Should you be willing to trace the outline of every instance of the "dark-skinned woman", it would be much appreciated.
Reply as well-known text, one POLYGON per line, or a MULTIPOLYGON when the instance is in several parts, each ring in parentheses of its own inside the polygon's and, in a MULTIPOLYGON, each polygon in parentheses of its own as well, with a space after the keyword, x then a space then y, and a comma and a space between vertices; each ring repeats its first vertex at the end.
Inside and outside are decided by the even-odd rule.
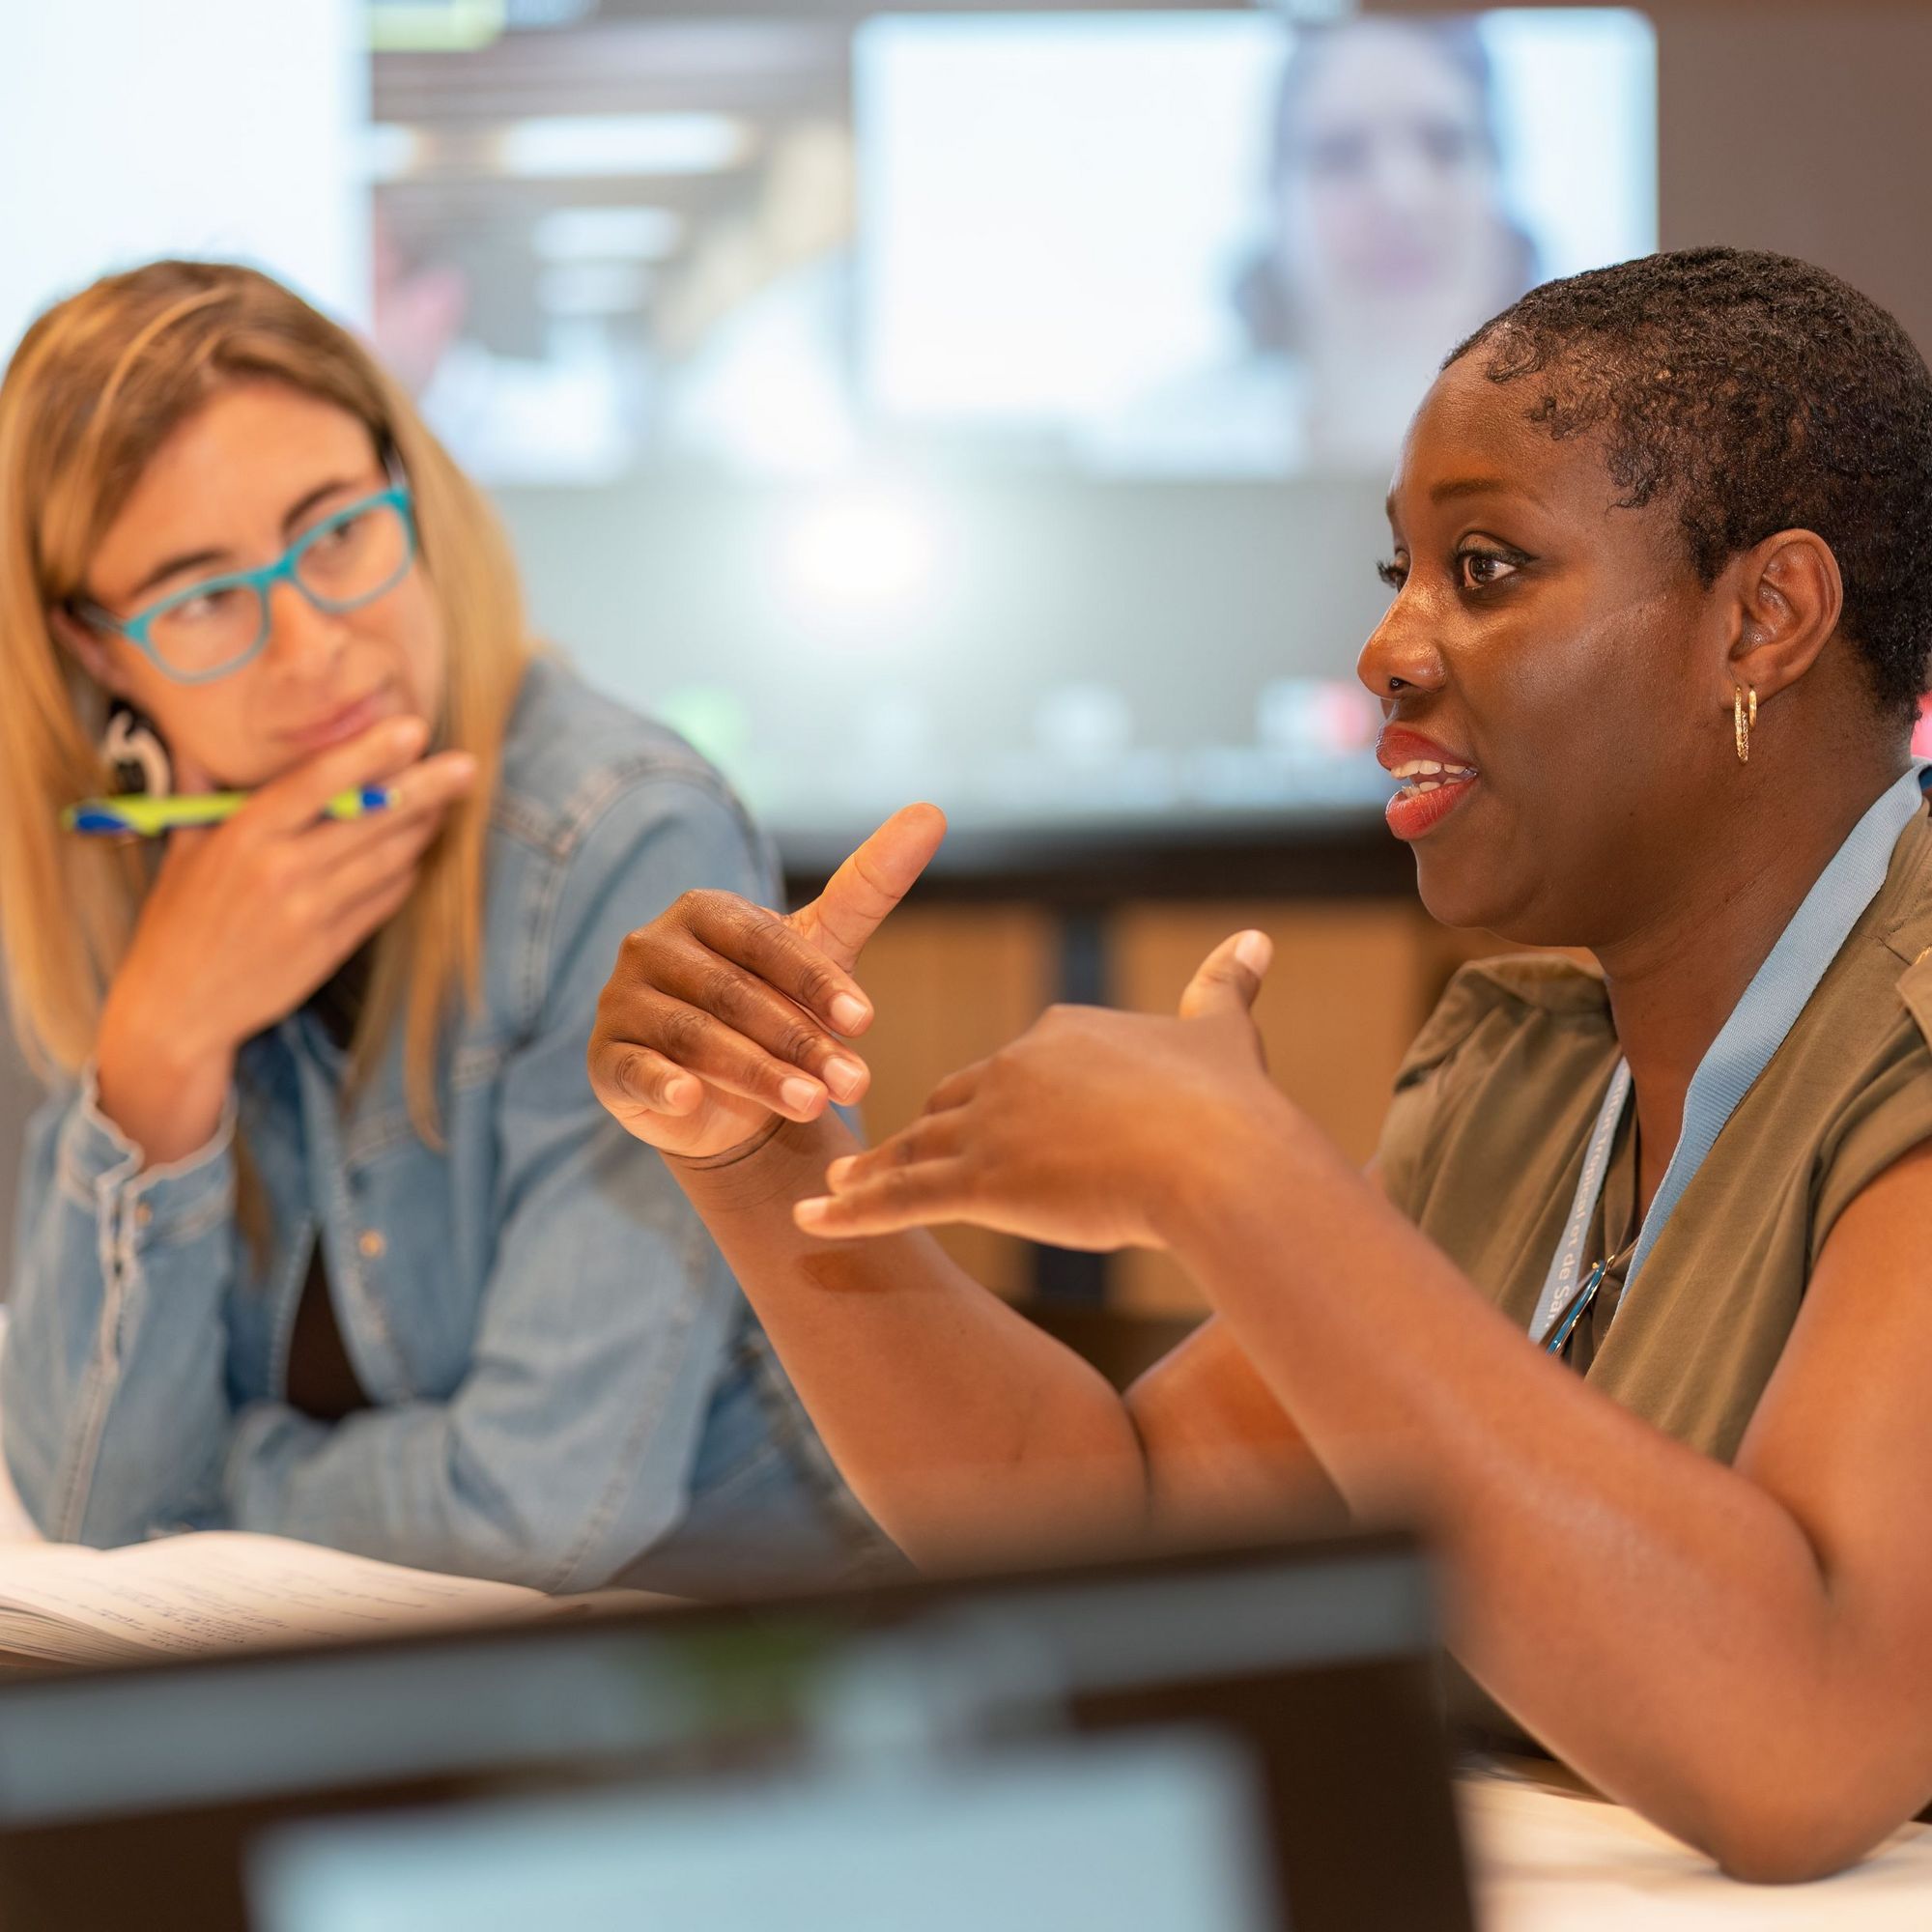
POLYGON ((1535 289, 1454 353, 1409 428, 1390 495, 1392 601, 1358 668, 1385 709, 1391 829, 1413 844, 1422 899, 1444 922, 1594 952, 1601 972, 1546 953, 1465 968, 1406 1057, 1375 1166, 1358 1175, 1264 1073, 1248 1009, 1268 959, 1261 934, 1235 934, 1205 962, 1175 1019, 1058 1009, 995 1059, 949 1079, 906 1132, 865 1153, 823 1104, 785 1105, 779 1082, 803 1074, 847 1097, 856 955, 942 835, 929 807, 901 812, 791 922, 718 896, 689 898, 630 938, 603 1001, 591 1065, 605 1103, 669 1162, 720 1241, 855 1490, 918 1562, 1000 1539, 1159 1527, 1330 1485, 1350 1508, 1417 1507, 1440 1534, 1458 1657, 1518 1724, 1586 1777, 1747 1877, 1797 1880, 1849 1863, 1932 1797, 1932 1538, 1919 1533, 1932 1473, 1932 833, 1907 746, 1932 632, 1932 375, 1894 321, 1834 277, 1783 257, 1708 249, 1654 257, 1535 289), (921 1228, 966 1220, 1065 1244, 1166 1247, 1191 1271, 1215 1316, 1124 1398, 949 1264, 921 1228))

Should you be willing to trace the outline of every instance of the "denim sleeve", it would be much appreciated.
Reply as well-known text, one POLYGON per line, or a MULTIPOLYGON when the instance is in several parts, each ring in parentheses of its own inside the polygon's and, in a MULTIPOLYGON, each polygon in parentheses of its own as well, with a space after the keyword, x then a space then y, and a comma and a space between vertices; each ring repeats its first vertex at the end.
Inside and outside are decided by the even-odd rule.
POLYGON ((44 1535, 108 1547, 203 1520, 218 1505, 219 1467, 232 1417, 226 1391, 223 1306, 236 1264, 233 1099, 207 1146, 178 1162, 143 1169, 141 1151, 100 1112, 91 1071, 78 1086, 48 1100, 30 1125, 23 1156, 7 1347, 0 1360, 0 1403, 7 1461, 22 1501, 44 1535))
POLYGON ((622 1131, 591 1094, 584 1061, 596 1006, 623 937, 690 888, 710 885, 763 897, 771 889, 745 822, 724 797, 696 779, 660 776, 637 781, 595 818, 569 857, 544 953, 539 1022, 505 1068, 498 1093, 494 1256, 468 1376, 449 1400, 381 1406, 326 1427, 279 1403, 244 1410, 227 1464, 226 1493, 234 1526, 328 1543, 381 1558, 562 1590, 598 1586, 676 1524, 684 1512, 697 1439, 738 1299, 735 1283, 660 1159, 622 1131))

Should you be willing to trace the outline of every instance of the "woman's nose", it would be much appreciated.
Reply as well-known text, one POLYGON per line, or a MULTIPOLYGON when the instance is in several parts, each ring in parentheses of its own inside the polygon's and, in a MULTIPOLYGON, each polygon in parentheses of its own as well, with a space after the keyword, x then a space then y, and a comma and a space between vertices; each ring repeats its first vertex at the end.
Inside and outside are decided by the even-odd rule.
POLYGON ((327 668, 340 650, 347 631, 340 616, 318 609, 294 582, 283 581, 270 585, 269 608, 270 635, 268 653, 282 668, 298 676, 307 676, 327 668))
POLYGON ((1440 170, 1432 163, 1417 138, 1386 140, 1378 144, 1371 185, 1384 213, 1405 216, 1416 216, 1428 211, 1436 197, 1440 170))
POLYGON ((1376 698, 1388 701, 1411 690, 1435 691, 1446 682, 1446 667, 1418 611, 1400 593, 1360 651, 1356 668, 1358 678, 1376 698))

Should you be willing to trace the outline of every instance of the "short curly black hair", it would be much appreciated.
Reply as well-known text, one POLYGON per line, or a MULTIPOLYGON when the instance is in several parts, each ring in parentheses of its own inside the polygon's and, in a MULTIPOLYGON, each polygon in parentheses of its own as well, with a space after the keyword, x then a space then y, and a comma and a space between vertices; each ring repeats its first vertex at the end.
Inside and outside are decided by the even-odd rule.
POLYGON ((1897 321, 1833 274, 1789 256, 1712 246, 1655 254, 1537 286, 1457 347, 1442 366, 1483 351, 1488 378, 1498 384, 1542 377, 1526 417, 1557 438, 1600 434, 1622 508, 1673 497, 1693 566, 1708 586, 1730 558, 1780 529, 1802 527, 1818 533, 1837 555, 1845 592, 1840 630, 1859 654, 1880 712, 1889 720, 1910 715, 1926 687, 1932 632, 1932 574, 1925 551, 1932 532, 1932 372, 1897 321))

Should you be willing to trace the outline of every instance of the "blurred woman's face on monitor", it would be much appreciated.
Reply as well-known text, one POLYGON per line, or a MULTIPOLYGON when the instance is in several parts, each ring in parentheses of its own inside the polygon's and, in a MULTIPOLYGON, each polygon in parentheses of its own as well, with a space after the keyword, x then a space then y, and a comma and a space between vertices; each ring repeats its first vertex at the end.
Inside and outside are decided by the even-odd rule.
MULTIPOLYGON (((440 709, 444 664, 441 625, 424 568, 390 504, 348 516, 393 487, 363 422, 329 402, 270 380, 226 384, 174 431, 151 459, 95 552, 85 587, 89 601, 123 620, 224 575, 270 566, 306 536, 316 537, 301 575, 327 591, 338 576, 350 592, 384 585, 350 610, 323 608, 287 580, 269 591, 265 641, 238 668, 191 682, 173 675, 125 637, 98 632, 84 654, 96 678, 154 721, 178 763, 177 784, 251 788, 393 716, 413 714, 435 723, 440 709), (384 552, 373 564, 360 552, 373 544, 384 552)), ((208 629, 220 618, 223 590, 183 606, 184 617, 208 629)))
POLYGON ((1449 313, 1472 327, 1516 291, 1506 288, 1514 238, 1501 213, 1497 162, 1477 84, 1428 33, 1391 22, 1370 22, 1335 33, 1305 82, 1281 183, 1279 244, 1289 280, 1303 291, 1311 327, 1329 329, 1371 327, 1439 332, 1437 318, 1449 313))

